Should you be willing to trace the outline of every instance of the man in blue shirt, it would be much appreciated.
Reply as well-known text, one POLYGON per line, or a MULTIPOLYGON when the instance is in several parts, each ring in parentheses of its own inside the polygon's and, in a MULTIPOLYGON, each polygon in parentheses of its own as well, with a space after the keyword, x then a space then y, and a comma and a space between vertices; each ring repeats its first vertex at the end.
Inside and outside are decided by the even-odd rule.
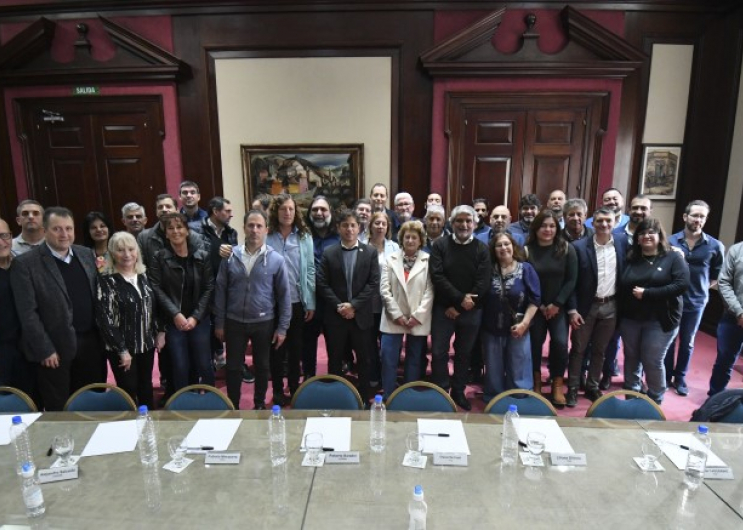
POLYGON ((473 234, 477 239, 481 240, 484 244, 488 245, 493 235, 493 231, 489 224, 489 207, 487 199, 483 198, 478 198, 473 200, 472 205, 479 218, 478 222, 473 234))
POLYGON ((513 235, 517 235, 521 237, 525 240, 528 239, 529 229, 532 222, 541 209, 541 202, 535 194, 527 194, 522 197, 519 202, 519 212, 520 220, 517 222, 510 225, 508 231, 513 235))
MULTIPOLYGON (((615 212, 616 216, 615 226, 615 230, 623 228, 630 220, 630 216, 624 213, 624 199, 620 191, 615 188, 608 188, 602 195, 602 205, 612 208, 615 212)), ((592 227, 593 221, 593 217, 589 217, 585 222, 585 227, 592 227)))
POLYGON ((676 345, 674 340, 667 351, 665 359, 667 386, 674 387, 679 395, 686 396, 689 392, 685 378, 693 353, 695 336, 700 324, 704 309, 708 301, 710 287, 716 285, 724 257, 724 244, 702 231, 711 210, 706 202, 696 199, 687 205, 683 218, 685 225, 683 230, 669 237, 670 245, 684 254, 690 273, 690 285, 683 298, 683 311, 678 334, 679 339, 678 356, 676 356, 676 345))

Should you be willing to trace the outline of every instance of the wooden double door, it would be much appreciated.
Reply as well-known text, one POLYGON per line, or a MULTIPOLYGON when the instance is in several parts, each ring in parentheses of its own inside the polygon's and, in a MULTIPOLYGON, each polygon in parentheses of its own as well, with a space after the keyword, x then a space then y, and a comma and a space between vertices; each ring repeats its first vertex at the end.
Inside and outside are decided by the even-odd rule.
POLYGON ((60 205, 70 208, 75 215, 78 241, 82 240, 82 221, 87 212, 96 210, 107 214, 117 229, 121 229, 121 207, 128 202, 134 201, 146 207, 150 220, 154 219, 155 196, 166 191, 162 141, 164 137, 162 102, 160 96, 134 96, 130 97, 105 97, 16 99, 16 109, 26 162, 29 197, 37 200, 45 206, 60 205))
POLYGON ((582 197, 590 204, 597 184, 602 138, 606 128, 606 113, 608 109, 608 95, 604 93, 518 93, 466 94, 450 93, 447 98, 447 116, 450 135, 450 158, 449 205, 470 204, 474 198, 487 198, 492 206, 504 204, 511 208, 513 219, 517 219, 519 198, 533 192, 545 203, 551 191, 561 189, 570 197, 582 197))

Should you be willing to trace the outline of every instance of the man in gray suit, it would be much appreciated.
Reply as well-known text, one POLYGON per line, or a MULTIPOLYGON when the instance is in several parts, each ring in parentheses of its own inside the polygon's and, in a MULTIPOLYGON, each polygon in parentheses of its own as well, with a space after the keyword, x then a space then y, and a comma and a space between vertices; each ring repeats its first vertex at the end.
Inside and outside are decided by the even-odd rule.
POLYGON ((46 411, 62 410, 71 393, 88 384, 106 381, 106 364, 95 323, 94 308, 97 270, 91 249, 74 244, 74 222, 71 210, 60 207, 51 207, 44 212, 45 242, 34 249, 16 258, 11 274, 11 285, 23 333, 23 345, 27 359, 38 364, 38 385, 46 411))

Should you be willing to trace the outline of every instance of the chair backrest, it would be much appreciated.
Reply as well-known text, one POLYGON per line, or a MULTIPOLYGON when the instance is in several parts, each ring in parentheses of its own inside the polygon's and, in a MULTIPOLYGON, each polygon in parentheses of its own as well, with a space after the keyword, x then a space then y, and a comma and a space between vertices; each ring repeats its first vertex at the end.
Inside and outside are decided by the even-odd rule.
POLYGON ((303 410, 363 410, 364 406, 363 401, 355 387, 345 379, 334 375, 326 374, 313 377, 303 382, 294 394, 291 405, 292 409, 303 410))
POLYGON ((16 388, 4 386, 0 386, 0 412, 7 413, 22 413, 37 412, 38 409, 32 399, 24 392, 16 388))
POLYGON ((495 396, 487 405, 484 410, 485 413, 496 414, 504 414, 508 411, 510 404, 515 404, 518 409, 518 414, 524 416, 557 416, 557 412, 550 402, 541 395, 530 390, 518 389, 511 389, 495 396))
POLYGON ((387 399, 386 408, 391 411, 441 412, 457 412, 456 406, 453 400, 445 391, 435 384, 423 381, 413 381, 405 384, 397 388, 387 399))
POLYGON ((586 417, 591 417, 611 419, 644 420, 659 420, 663 421, 666 419, 664 413, 656 403, 646 396, 638 392, 627 390, 617 390, 604 395, 594 402, 586 413, 586 417), (626 399, 619 399, 622 397, 626 399))
POLYGON ((65 405, 64 410, 74 412, 89 412, 136 411, 136 404, 126 392, 119 388, 113 385, 105 383, 93 383, 85 386, 77 391, 70 397, 65 405))
POLYGON ((212 386, 203 384, 194 384, 181 389, 171 396, 165 405, 165 410, 184 411, 206 410, 219 411, 235 410, 232 402, 218 389, 212 386))
POLYGON ((717 420, 715 421, 726 423, 736 423, 740 424, 743 423, 743 403, 739 402, 732 410, 717 420))

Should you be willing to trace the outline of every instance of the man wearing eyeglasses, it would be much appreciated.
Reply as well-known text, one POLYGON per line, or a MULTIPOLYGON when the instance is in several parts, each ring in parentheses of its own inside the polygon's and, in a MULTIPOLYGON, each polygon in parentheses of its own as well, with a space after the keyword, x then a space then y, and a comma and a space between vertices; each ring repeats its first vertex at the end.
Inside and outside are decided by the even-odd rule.
POLYGON ((678 333, 679 343, 676 357, 676 340, 672 341, 667 351, 665 359, 667 386, 675 389, 680 396, 687 396, 689 391, 685 378, 693 353, 695 336, 700 324, 704 310, 709 298, 709 289, 717 284, 717 280, 722 266, 724 255, 724 244, 702 231, 710 212, 710 206, 703 200, 694 200, 687 205, 683 215, 684 229, 669 237, 669 244, 675 249, 679 249, 683 254, 689 267, 690 277, 689 289, 683 294, 683 310, 678 333))
POLYGON ((12 240, 12 250, 13 255, 18 256, 32 249, 40 244, 44 241, 44 232, 42 220, 44 209, 40 203, 34 200, 28 199, 23 201, 18 205, 16 222, 21 228, 21 234, 12 240))

